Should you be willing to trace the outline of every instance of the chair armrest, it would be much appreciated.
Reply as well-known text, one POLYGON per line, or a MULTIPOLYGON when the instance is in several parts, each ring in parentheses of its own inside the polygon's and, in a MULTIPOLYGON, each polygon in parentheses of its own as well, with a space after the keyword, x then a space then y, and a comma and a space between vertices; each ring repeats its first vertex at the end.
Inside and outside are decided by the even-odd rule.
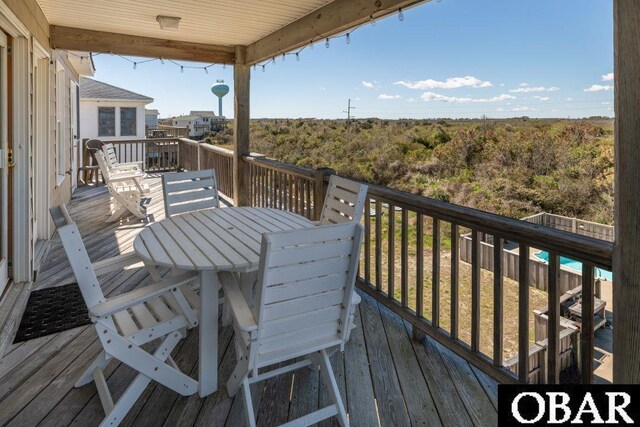
POLYGON ((135 181, 137 177, 138 178, 140 178, 144 176, 140 174, 112 174, 110 178, 109 179, 110 182, 120 182, 135 181))
POLYGON ((118 163, 118 165, 113 167, 115 168, 114 169, 122 168, 126 168, 135 167, 142 169, 142 161, 137 161, 139 162, 130 162, 118 163))
POLYGON ((195 278, 198 275, 194 272, 162 280, 162 281, 148 286, 125 293, 109 299, 105 302, 92 307, 88 310, 91 317, 103 317, 112 315, 149 300, 163 294, 171 291, 171 290, 187 283, 195 278))
POLYGON ((122 254, 93 263, 92 266, 97 276, 99 276, 114 271, 127 269, 125 268, 140 264, 134 268, 142 268, 144 265, 138 255, 133 251, 122 254))
POLYGON ((221 283, 224 291, 225 303, 228 304, 238 328, 240 332, 250 333, 257 330, 257 323, 243 295, 241 290, 232 274, 221 273, 221 283))

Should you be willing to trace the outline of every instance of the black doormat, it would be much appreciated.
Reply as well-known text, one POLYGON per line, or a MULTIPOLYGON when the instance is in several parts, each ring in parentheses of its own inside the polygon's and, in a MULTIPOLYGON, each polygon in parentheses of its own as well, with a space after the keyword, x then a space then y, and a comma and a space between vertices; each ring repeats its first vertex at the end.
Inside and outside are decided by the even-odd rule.
POLYGON ((38 290, 31 293, 15 338, 14 343, 25 341, 60 332, 92 323, 88 315, 88 311, 77 283, 70 284, 38 290))

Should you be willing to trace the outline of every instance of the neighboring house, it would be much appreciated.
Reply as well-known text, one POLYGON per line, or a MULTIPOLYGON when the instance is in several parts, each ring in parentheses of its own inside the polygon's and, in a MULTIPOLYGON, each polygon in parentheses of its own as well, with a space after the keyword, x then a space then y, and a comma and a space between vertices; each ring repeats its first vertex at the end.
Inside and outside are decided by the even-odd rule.
POLYGON ((202 137, 211 130, 211 125, 209 117, 205 117, 198 115, 190 115, 174 117, 171 120, 172 126, 177 127, 187 127, 189 130, 189 137, 202 137))
MULTIPOLYGON (((49 23, 36 3, 1 1, 0 6, 0 313, 7 312, 4 301, 17 301, 29 292, 31 283, 42 259, 55 228, 50 219, 48 208, 68 202, 75 187, 79 160, 79 111, 78 107, 80 75, 93 75, 93 62, 89 52, 55 50, 50 46, 49 23)), ((0 330, 0 345, 5 337, 0 330)))
POLYGON ((159 127, 158 126, 158 119, 159 113, 157 109, 145 109, 145 125, 147 129, 151 129, 159 127))
POLYGON ((145 124, 146 120, 145 105, 153 102, 153 98, 89 78, 82 78, 80 84, 80 102, 81 134, 82 140, 96 138, 106 141, 129 140, 145 138, 145 124))

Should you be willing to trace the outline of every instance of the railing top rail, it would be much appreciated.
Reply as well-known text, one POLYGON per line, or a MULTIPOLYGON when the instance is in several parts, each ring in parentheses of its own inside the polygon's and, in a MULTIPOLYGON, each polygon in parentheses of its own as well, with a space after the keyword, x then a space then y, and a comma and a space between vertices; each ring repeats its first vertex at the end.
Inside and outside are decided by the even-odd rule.
POLYGON ((213 152, 228 157, 233 157, 233 151, 224 148, 209 144, 205 143, 200 143, 202 144, 199 144, 202 149, 213 152))
POLYGON ((289 164, 257 155, 252 155, 250 156, 243 156, 244 160, 250 163, 255 163, 263 167, 274 170, 281 171, 285 171, 288 173, 307 179, 313 179, 316 175, 316 171, 310 169, 289 164))
POLYGON ((115 145, 129 143, 137 143, 160 142, 177 142, 179 138, 173 137, 169 137, 165 138, 143 138, 139 139, 119 140, 115 140, 103 141, 106 143, 115 145))
POLYGON ((196 141, 192 140, 188 138, 181 137, 177 139, 183 143, 190 145, 199 145, 200 143, 196 141))

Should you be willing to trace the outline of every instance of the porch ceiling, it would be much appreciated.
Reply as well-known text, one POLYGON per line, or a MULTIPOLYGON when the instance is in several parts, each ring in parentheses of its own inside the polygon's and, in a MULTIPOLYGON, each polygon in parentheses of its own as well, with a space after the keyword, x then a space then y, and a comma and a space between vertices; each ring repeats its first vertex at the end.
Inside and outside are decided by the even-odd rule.
POLYGON ((54 48, 189 60, 205 62, 254 64, 306 45, 311 41, 319 40, 346 31, 375 17, 379 18, 430 0, 181 0, 112 0, 108 2, 96 2, 92 0, 30 0, 37 1, 50 25, 51 44, 54 48), (178 30, 161 30, 156 20, 157 15, 177 16, 181 18, 178 30), (241 56, 236 58, 236 47, 245 47, 237 52, 241 56))
POLYGON ((173 40, 226 46, 247 45, 269 34, 330 2, 330 0, 197 0, 113 0, 107 1, 81 0, 37 0, 50 24, 54 25, 173 40), (156 19, 156 15, 176 16, 181 17, 178 30, 161 30, 156 19))

